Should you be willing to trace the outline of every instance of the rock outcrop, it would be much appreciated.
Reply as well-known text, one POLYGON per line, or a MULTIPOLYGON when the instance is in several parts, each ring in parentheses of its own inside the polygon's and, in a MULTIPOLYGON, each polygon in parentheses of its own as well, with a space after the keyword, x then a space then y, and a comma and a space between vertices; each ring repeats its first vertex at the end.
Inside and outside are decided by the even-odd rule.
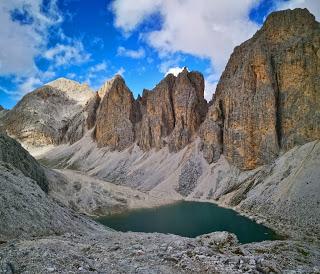
POLYGON ((207 110, 207 103, 204 98, 204 80, 202 75, 197 72, 189 72, 186 68, 176 77, 170 74, 163 80, 151 91, 145 90, 141 99, 139 100, 140 104, 142 120, 138 132, 138 144, 142 149, 147 150, 154 147, 158 149, 167 145, 171 151, 177 151, 183 148, 192 141, 200 125, 204 120, 207 110))
POLYGON ((87 102, 81 111, 72 117, 66 128, 67 128, 67 130, 64 135, 62 141, 62 143, 68 143, 72 144, 77 141, 81 139, 84 136, 85 132, 91 129, 95 126, 97 110, 99 106, 100 102, 100 98, 97 92, 94 97, 93 95, 87 102))
POLYGON ((220 109, 222 121, 218 123, 209 116, 202 134, 205 157, 211 162, 217 158, 213 156, 220 148, 221 142, 215 142, 215 139, 220 139, 219 124, 221 124, 223 139, 223 153, 231 163, 242 169, 252 169, 260 165, 269 163, 277 157, 281 149, 286 151, 296 145, 302 144, 320 138, 320 93, 319 67, 320 63, 319 53, 320 49, 320 25, 306 9, 297 9, 272 13, 267 19, 263 27, 250 39, 235 49, 218 84, 213 104, 209 113, 215 112, 215 109, 220 109))
POLYGON ((5 130, 3 124, 3 116, 4 118, 7 113, 9 111, 7 110, 0 105, 0 131, 4 131, 5 130))
POLYGON ((116 75, 110 82, 104 85, 103 90, 98 91, 98 94, 103 95, 99 109, 98 109, 96 126, 95 131, 95 136, 98 146, 108 146, 113 150, 117 149, 122 150, 130 146, 135 140, 135 134, 134 127, 136 116, 136 112, 134 100, 132 93, 128 88, 120 75, 116 75), (105 87, 108 90, 104 90, 105 87))

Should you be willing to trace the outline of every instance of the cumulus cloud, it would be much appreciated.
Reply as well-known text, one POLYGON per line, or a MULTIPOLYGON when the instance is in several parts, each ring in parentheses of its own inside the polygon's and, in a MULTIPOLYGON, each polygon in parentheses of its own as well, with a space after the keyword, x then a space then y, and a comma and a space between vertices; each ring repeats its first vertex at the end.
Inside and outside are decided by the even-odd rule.
POLYGON ((125 47, 120 46, 117 50, 117 55, 122 56, 129 57, 135 59, 139 59, 144 57, 145 56, 145 52, 143 48, 140 47, 138 50, 126 49, 125 47))
POLYGON ((62 65, 66 66, 69 65, 82 63, 89 60, 90 56, 85 50, 81 41, 66 36, 61 28, 61 24, 64 19, 57 5, 58 0, 20 0, 16 1, 8 0, 0 0, 0 77, 6 77, 11 85, 15 87, 10 90, 1 88, 2 91, 17 99, 26 93, 31 91, 51 79, 55 76, 54 68, 62 65), (36 60, 39 58, 44 58, 50 61, 49 66, 45 71, 41 70, 37 65, 36 60), (52 37, 58 38, 58 42, 53 48, 48 48, 48 44, 52 37))
POLYGON ((116 27, 122 28, 126 32, 133 30, 137 25, 141 23, 146 17, 157 11, 161 4, 163 0, 135 0, 133 5, 132 1, 125 1, 122 0, 118 1, 114 1, 111 7, 114 12, 117 16, 115 22, 116 27))
POLYGON ((33 90, 42 85, 42 82, 39 78, 35 77, 29 77, 24 81, 19 84, 19 88, 20 92, 23 95, 33 90))
POLYGON ((97 63, 97 64, 90 68, 90 72, 94 73, 102 71, 106 71, 107 67, 107 63, 104 61, 100 63, 97 63))
POLYGON ((58 44, 55 46, 47 50, 43 55, 43 57, 49 60, 53 61, 55 66, 72 65, 80 64, 86 62, 91 59, 90 58, 90 54, 86 53, 83 46, 82 42, 78 41, 74 41, 73 43, 68 45, 64 44, 58 44))
POLYGON ((227 0, 223 1, 217 0, 201 0, 197 1, 189 0, 182 1, 178 0, 158 0, 160 1, 149 0, 139 1, 132 5, 130 0, 118 0, 113 3, 113 10, 116 16, 115 25, 126 31, 132 30, 145 20, 153 13, 158 12, 161 16, 163 20, 162 27, 158 30, 144 33, 144 37, 150 45, 163 54, 177 52, 192 54, 197 56, 211 58, 216 70, 222 71, 230 54, 235 46, 242 42, 252 35, 258 28, 257 24, 249 20, 249 11, 257 4, 258 0, 247 0, 241 1, 227 0))
POLYGON ((46 46, 49 28, 60 23, 62 19, 57 7, 56 0, 50 0, 45 11, 42 7, 42 0, 34 0, 30 1, 24 0, 17 1, 7 0, 1 0, 0 7, 0 75, 12 75, 16 74, 21 75, 29 75, 37 70, 34 60, 36 56, 40 54, 42 49, 46 46))

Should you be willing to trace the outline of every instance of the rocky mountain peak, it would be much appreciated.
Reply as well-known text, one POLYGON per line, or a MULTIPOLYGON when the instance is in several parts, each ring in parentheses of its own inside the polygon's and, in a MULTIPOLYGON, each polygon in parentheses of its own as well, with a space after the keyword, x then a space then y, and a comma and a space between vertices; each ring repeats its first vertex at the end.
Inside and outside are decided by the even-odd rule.
POLYGON ((320 138, 320 116, 314 115, 320 108, 319 85, 320 87, 318 68, 320 64, 319 54, 320 50, 320 25, 306 9, 296 9, 272 13, 267 19, 263 27, 252 38, 235 48, 218 84, 213 104, 210 108, 209 113, 221 112, 219 120, 213 119, 214 115, 208 115, 206 123, 207 131, 203 132, 204 140, 203 148, 211 148, 204 154, 211 158, 216 150, 222 152, 231 163, 242 169, 252 169, 258 166, 271 162, 279 155, 280 151, 287 150, 295 146, 320 138), (212 128, 216 132, 212 137, 212 128), (219 140, 223 136, 222 144, 219 140))
POLYGON ((57 79, 46 84, 45 85, 59 90, 65 92, 67 95, 69 97, 84 106, 87 102, 94 94, 93 90, 89 87, 87 83, 80 84, 79 82, 65 78, 62 77, 57 79))
POLYGON ((0 111, 4 110, 4 109, 0 104, 0 111))
POLYGON ((68 92, 76 90, 79 91, 86 90, 90 90, 90 89, 87 83, 80 84, 79 82, 69 79, 62 77, 61 78, 57 78, 57 79, 47 83, 45 85, 53 87, 65 92, 68 92))

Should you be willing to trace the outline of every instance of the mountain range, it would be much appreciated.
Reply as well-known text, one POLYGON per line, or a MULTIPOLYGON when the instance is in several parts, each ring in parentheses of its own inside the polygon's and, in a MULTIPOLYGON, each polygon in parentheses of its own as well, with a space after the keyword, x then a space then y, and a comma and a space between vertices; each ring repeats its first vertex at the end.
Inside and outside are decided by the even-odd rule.
MULTIPOLYGON (((198 263, 194 254, 189 258, 192 262, 186 263, 186 272, 212 271, 234 273, 237 268, 236 257, 243 257, 246 267, 254 273, 279 273, 300 268, 303 274, 319 270, 320 204, 320 25, 306 8, 276 12, 269 15, 261 29, 250 39, 235 48, 220 79, 212 99, 208 103, 204 98, 205 81, 202 73, 185 69, 176 76, 169 74, 151 90, 143 90, 136 100, 120 74, 108 81, 96 92, 86 85, 61 77, 27 94, 10 111, 0 107, 0 174, 1 187, 0 202, 6 205, 0 209, 0 222, 6 226, 0 228, 0 259, 5 258, 2 267, 14 271, 8 260, 18 262, 22 252, 30 252, 23 256, 27 268, 43 272, 41 259, 38 255, 45 250, 58 260, 63 252, 85 256, 81 248, 89 248, 91 242, 103 241, 104 247, 100 246, 90 254, 101 262, 100 269, 109 270, 98 253, 102 252, 112 262, 112 254, 134 252, 124 242, 133 243, 136 236, 140 249, 157 249, 157 242, 181 241, 181 247, 174 247, 177 252, 188 252, 188 245, 202 245, 205 251, 196 255, 209 257, 212 251, 214 259, 198 263), (224 240, 220 255, 210 249, 202 236, 195 241, 173 236, 134 234, 125 234, 107 231, 86 216, 101 216, 134 208, 152 207, 180 200, 210 201, 235 210, 265 224, 288 239, 281 241, 256 243, 247 246, 239 245, 230 235, 224 240), (273 258, 264 255, 267 265, 260 260, 259 248, 266 254, 272 254, 273 258), (51 253, 50 246, 60 244, 59 252, 51 253), (12 247, 9 240, 17 238, 21 241, 12 247), (305 261, 298 260, 303 252, 305 261), (255 262, 251 269, 250 258, 255 262), (40 266, 34 266, 34 259, 40 266)), ((179 259, 165 260, 164 266, 156 262, 155 273, 183 272, 184 257, 176 255, 179 259)), ((152 273, 150 266, 160 251, 152 251, 153 257, 148 259, 146 253, 142 253, 141 265, 149 265, 145 273, 152 273)), ((219 242, 226 234, 215 234, 210 236, 213 242, 219 242)), ((134 271, 118 264, 118 272, 134 271)), ((99 269, 98 263, 89 262, 95 265, 92 269, 99 269)))

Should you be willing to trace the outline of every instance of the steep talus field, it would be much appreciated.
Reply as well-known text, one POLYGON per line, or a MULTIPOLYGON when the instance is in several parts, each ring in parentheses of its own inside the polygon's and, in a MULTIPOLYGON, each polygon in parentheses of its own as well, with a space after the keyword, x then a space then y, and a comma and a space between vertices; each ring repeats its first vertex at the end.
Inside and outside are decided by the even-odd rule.
POLYGON ((37 183, 43 191, 48 192, 48 182, 44 170, 28 152, 14 139, 10 138, 5 134, 0 132, 0 161, 8 163, 12 165, 16 168, 20 170, 25 176, 29 177, 37 182, 37 183))
POLYGON ((21 146, 18 142, 1 133, 0 138, 0 236, 0 241, 5 241, 16 238, 28 238, 45 235, 58 234, 69 232, 89 232, 99 228, 99 226, 88 219, 82 217, 75 214, 67 208, 60 205, 53 201, 42 189, 48 191, 48 181, 42 168, 21 146))

